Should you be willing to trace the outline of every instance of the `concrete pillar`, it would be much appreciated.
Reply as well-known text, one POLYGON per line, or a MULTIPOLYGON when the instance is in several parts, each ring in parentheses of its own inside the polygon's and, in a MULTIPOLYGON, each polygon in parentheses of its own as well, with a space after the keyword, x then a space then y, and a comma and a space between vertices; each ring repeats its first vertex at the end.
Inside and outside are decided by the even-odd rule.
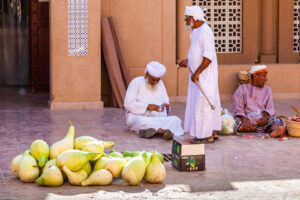
POLYGON ((278 33, 277 35, 278 29, 278 0, 261 0, 260 14, 261 16, 261 31, 260 36, 261 34, 260 47, 260 62, 263 63, 276 63, 277 59, 277 41, 278 33))
POLYGON ((103 109, 103 103, 101 100, 101 30, 100 24, 101 14, 101 1, 97 0, 88 0, 87 8, 88 20, 88 55, 84 56, 68 56, 68 0, 51 0, 50 3, 50 80, 50 109, 54 110, 71 109, 103 109))

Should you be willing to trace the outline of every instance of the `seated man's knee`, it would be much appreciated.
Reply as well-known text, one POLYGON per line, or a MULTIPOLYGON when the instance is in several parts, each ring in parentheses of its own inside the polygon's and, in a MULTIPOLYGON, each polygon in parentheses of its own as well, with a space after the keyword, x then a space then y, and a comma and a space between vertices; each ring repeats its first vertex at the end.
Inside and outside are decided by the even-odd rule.
POLYGON ((181 119, 179 117, 175 116, 169 116, 169 118, 173 120, 179 122, 177 123, 181 123, 181 119))
POLYGON ((142 117, 138 117, 134 120, 134 124, 135 124, 139 127, 141 127, 145 124, 147 124, 146 120, 142 117))

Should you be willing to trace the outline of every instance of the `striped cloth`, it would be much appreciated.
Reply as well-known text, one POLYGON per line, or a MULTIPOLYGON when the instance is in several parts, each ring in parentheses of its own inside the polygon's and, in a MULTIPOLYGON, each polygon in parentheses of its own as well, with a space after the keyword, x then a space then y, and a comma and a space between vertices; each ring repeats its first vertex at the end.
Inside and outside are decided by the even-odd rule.
MULTIPOLYGON (((271 133, 273 130, 271 128, 275 123, 278 126, 286 126, 285 121, 280 118, 275 117, 277 116, 274 116, 270 117, 267 124, 263 126, 258 126, 257 124, 255 128, 257 133, 264 133, 262 132, 271 133)), ((236 123, 237 124, 236 129, 237 132, 240 132, 240 128, 242 127, 242 119, 241 119, 237 117, 235 117, 236 123)))

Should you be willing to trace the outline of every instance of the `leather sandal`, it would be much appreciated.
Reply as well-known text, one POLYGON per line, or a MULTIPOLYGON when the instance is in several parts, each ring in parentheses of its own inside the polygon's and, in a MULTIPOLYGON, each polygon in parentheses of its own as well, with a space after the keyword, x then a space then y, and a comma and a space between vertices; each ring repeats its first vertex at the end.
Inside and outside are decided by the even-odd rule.
POLYGON ((145 134, 145 138, 149 139, 153 137, 156 133, 156 130, 154 128, 150 128, 148 129, 147 129, 145 134))
POLYGON ((206 137, 204 140, 205 145, 206 144, 210 144, 215 143, 215 140, 212 136, 212 140, 208 140, 206 137))
POLYGON ((220 138, 219 137, 218 134, 214 131, 212 135, 212 136, 215 142, 216 141, 220 138))
POLYGON ((138 135, 140 138, 145 138, 146 130, 142 129, 143 130, 139 130, 138 135))
POLYGON ((192 144, 203 144, 204 142, 204 140, 203 139, 193 138, 195 139, 191 139, 190 142, 192 144))
POLYGON ((163 138, 167 140, 172 139, 174 135, 170 130, 165 130, 164 135, 163 133, 163 138))

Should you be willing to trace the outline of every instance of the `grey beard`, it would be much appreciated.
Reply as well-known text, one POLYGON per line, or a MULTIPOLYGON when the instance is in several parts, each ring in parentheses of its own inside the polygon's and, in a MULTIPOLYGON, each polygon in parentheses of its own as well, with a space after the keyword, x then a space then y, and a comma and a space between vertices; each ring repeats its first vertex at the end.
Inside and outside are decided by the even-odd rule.
POLYGON ((186 30, 188 30, 192 29, 192 25, 186 25, 186 30))
POLYGON ((194 24, 192 21, 190 25, 186 25, 186 30, 188 30, 193 29, 191 28, 195 25, 194 24))
POLYGON ((149 83, 149 79, 147 77, 146 80, 146 88, 151 91, 154 92, 158 90, 158 83, 154 85, 153 85, 149 83))

